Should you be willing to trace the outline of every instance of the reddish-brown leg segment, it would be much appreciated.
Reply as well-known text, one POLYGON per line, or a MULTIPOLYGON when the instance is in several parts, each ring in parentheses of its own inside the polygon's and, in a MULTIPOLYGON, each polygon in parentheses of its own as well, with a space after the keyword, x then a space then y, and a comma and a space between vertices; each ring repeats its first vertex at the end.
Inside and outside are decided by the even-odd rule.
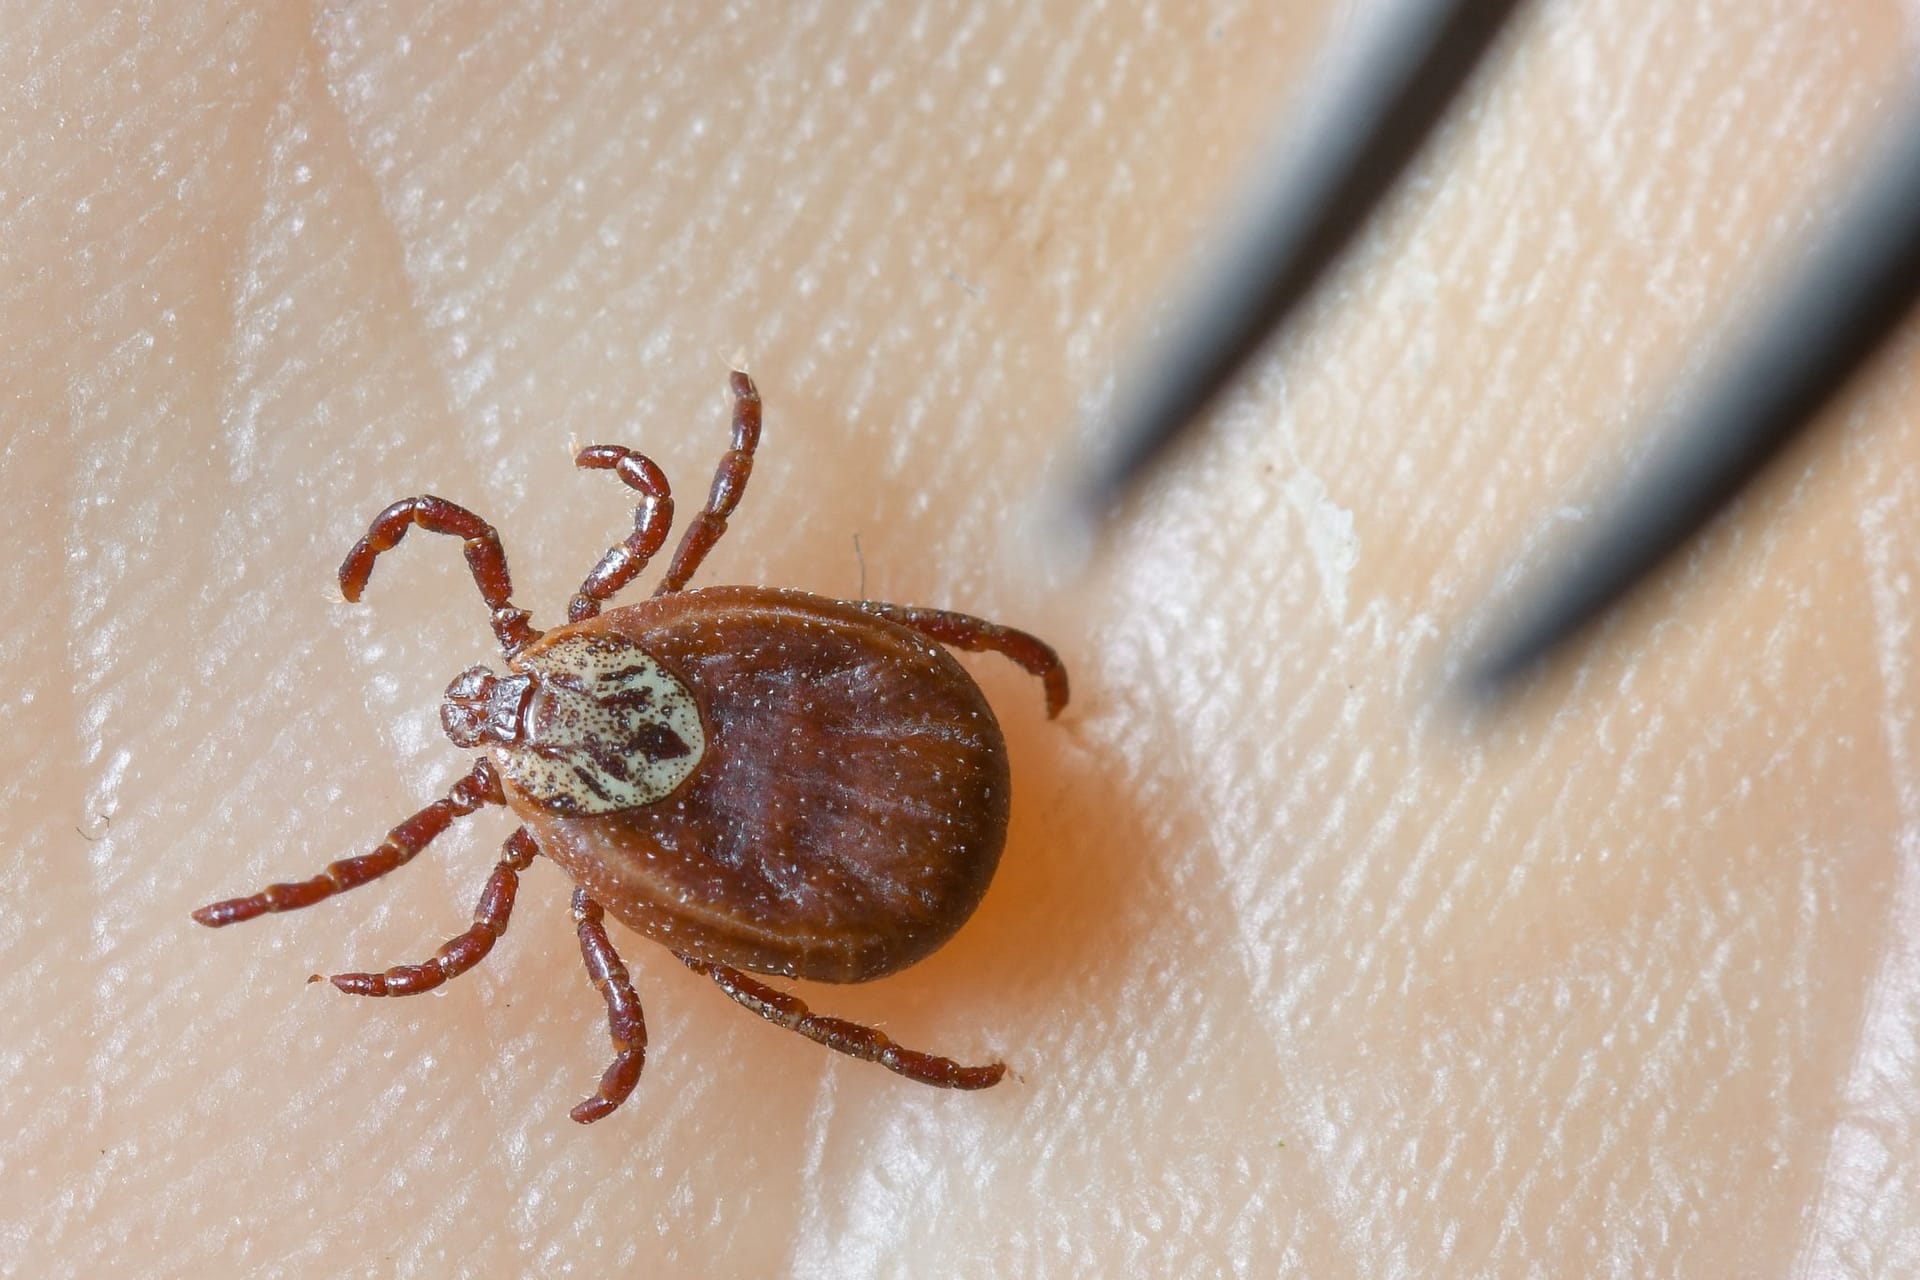
POLYGON ((491 626, 508 658, 512 658, 541 634, 531 627, 528 613, 511 605, 511 583, 504 551, 496 529, 464 507, 429 494, 397 501, 375 517, 367 534, 355 544, 341 565, 338 576, 341 591, 348 602, 357 602, 370 578, 375 558, 396 546, 411 526, 464 539, 465 558, 480 594, 491 611, 491 626))
POLYGON ((952 1060, 900 1046, 878 1030, 841 1019, 813 1014, 801 999, 768 986, 731 967, 676 953, 686 966, 713 979, 733 1000, 767 1020, 848 1056, 877 1063, 909 1079, 934 1086, 966 1090, 982 1089, 997 1084, 1007 1071, 1003 1063, 967 1067, 952 1060))
POLYGON ((593 984, 601 992, 608 1009, 609 1030, 615 1056, 603 1075, 595 1094, 571 1108, 570 1117, 580 1124, 591 1123, 611 1113, 632 1093, 640 1077, 644 1063, 647 1039, 642 1008, 625 966, 605 933, 602 908, 583 890, 576 890, 571 901, 583 958, 593 984))
POLYGON ((455 818, 472 813, 484 805, 505 803, 499 780, 491 761, 483 757, 443 798, 432 803, 392 829, 383 843, 371 853, 334 862, 317 876, 304 881, 274 884, 256 894, 212 903, 193 912, 193 919, 206 926, 220 927, 269 913, 300 909, 369 882, 404 865, 450 825, 455 818))
POLYGON ((937 642, 970 652, 989 651, 998 652, 1043 681, 1049 719, 1057 716, 1069 701, 1068 675, 1056 651, 1033 635, 962 613, 869 601, 847 602, 862 610, 918 632, 937 642))
POLYGON ((645 496, 635 511, 633 532, 621 543, 614 545, 589 573, 567 608, 569 621, 576 622, 595 616, 601 605, 640 574, 665 541, 672 522, 674 506, 666 476, 652 460, 623 446, 597 445, 586 448, 576 457, 576 466, 585 469, 613 470, 622 481, 645 496))
MULTIPOLYGON (((471 927, 446 943, 426 963, 392 967, 382 973, 345 973, 332 976, 331 983, 345 993, 367 996, 395 996, 416 994, 435 989, 448 980, 472 969, 487 955, 507 929, 518 886, 518 872, 525 870, 540 850, 524 826, 515 831, 506 841, 503 856, 490 876, 477 905, 471 927)), ((309 981, 320 981, 317 974, 309 981)))
POLYGON ((761 432, 761 401, 753 381, 745 372, 733 371, 730 384, 735 400, 731 446, 718 465, 706 507, 686 529, 667 572, 655 594, 673 593, 683 588, 727 528, 727 518, 737 506, 749 477, 761 432))

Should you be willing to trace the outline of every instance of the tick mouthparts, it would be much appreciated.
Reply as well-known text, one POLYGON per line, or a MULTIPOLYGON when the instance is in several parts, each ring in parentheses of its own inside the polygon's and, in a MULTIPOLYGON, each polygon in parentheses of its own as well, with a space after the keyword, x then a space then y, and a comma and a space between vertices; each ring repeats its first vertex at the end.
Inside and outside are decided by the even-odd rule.
POLYGON ((533 677, 521 673, 500 678, 482 665, 461 672, 448 686, 441 709, 441 723, 450 740, 459 747, 470 748, 489 742, 509 747, 520 741, 524 732, 526 709, 533 693, 533 677))

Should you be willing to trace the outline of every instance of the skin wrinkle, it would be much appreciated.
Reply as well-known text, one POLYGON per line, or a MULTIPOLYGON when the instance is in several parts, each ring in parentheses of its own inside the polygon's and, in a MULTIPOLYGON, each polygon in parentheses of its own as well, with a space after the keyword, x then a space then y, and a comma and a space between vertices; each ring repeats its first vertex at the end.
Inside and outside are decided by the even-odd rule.
POLYGON ((1914 1129, 1907 709, 1915 550, 1911 339, 1817 449, 1506 726, 1468 738, 1425 701, 1495 566, 1583 516, 1592 478, 1638 453, 1637 427, 1772 246, 1805 238, 1820 179, 1876 119, 1913 46, 1909 1, 1545 4, 1309 328, 1254 371, 1212 438, 1165 473, 1087 592, 1058 598, 1023 581, 1015 508, 1128 351, 1130 330, 1348 7, 972 5, 964 14, 899 6, 464 6, 252 11, 164 0, 113 14, 37 6, 0 30, 0 340, 11 359, 0 411, 0 577, 16 615, 0 637, 13 739, 0 747, 0 853, 15 908, 0 917, 0 1163, 31 1188, 0 1209, 0 1263, 35 1275, 914 1274, 945 1262, 969 1274, 1900 1274, 1920 1252, 1906 1157, 1914 1129), (1075 706, 1049 724, 1024 676, 966 657, 1005 726, 1014 765, 1014 831, 977 918, 931 961, 874 986, 803 989, 816 1006, 933 1050, 1006 1056, 1017 1078, 967 1099, 927 1093, 760 1024, 657 949, 615 929, 649 1018, 650 1063, 629 1111, 582 1136, 564 1118, 606 1062, 605 1016, 578 965, 562 876, 536 860, 507 934, 481 967, 428 998, 366 1003, 302 984, 306 973, 419 961, 464 925, 509 823, 477 815, 396 876, 319 907, 210 935, 186 911, 365 850, 466 767, 436 728, 437 694, 458 669, 498 658, 454 546, 410 542, 353 609, 330 590, 338 558, 388 499, 444 491, 501 527, 522 603, 545 626, 631 514, 630 497, 571 469, 569 437, 645 448, 691 505, 725 443, 725 368, 736 355, 761 379, 769 410, 762 465, 703 578, 851 591, 850 532, 861 531, 872 596, 993 615, 1058 642, 1075 674, 1075 706), (1330 607, 1306 529, 1309 475, 1354 523, 1344 625, 1330 607))
MULTIPOLYGON (((1909 682, 1903 642, 1912 627, 1898 600, 1908 593, 1904 576, 1896 582, 1889 570, 1887 523, 1902 505, 1911 507, 1911 485, 1896 479, 1891 495, 1867 505, 1859 514, 1859 535, 1868 568, 1879 675, 1885 689, 1882 728, 1902 825, 1899 844, 1907 869, 1887 907, 1889 946, 1871 980, 1871 994, 1862 1009, 1857 1046, 1843 1094, 1847 1112, 1830 1135, 1823 1180, 1796 1262, 1797 1275, 1818 1275, 1868 1261, 1849 1256, 1869 1225, 1899 1198, 1906 1179, 1889 1178, 1888 1167, 1899 1165, 1897 1130, 1886 1119, 1861 1119, 1884 1106, 1902 1064, 1910 1069, 1917 1025, 1911 988, 1920 963, 1907 922, 1915 915, 1912 858, 1920 854, 1920 809, 1911 777, 1910 713, 1902 711, 1909 682)), ((1870 1264, 1878 1270, 1912 1264, 1916 1251, 1913 1239, 1898 1238, 1870 1264)), ((1902 1100, 1907 1112, 1899 1129, 1913 1131, 1912 1105, 1902 1100)))

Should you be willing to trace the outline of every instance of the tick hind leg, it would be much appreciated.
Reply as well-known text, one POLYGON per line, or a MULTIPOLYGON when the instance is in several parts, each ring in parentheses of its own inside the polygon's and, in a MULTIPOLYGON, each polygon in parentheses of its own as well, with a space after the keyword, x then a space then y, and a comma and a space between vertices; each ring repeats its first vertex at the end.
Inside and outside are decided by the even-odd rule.
POLYGON ((654 594, 666 594, 682 590, 727 528, 727 519, 738 505, 747 483, 761 433, 761 400, 754 383, 745 372, 733 371, 730 383, 735 402, 731 446, 718 464, 706 506, 684 532, 667 572, 654 594))
POLYGON ((375 517, 366 535, 357 542, 339 568, 338 579, 343 596, 350 602, 358 602, 370 578, 376 557, 398 545, 409 528, 416 525, 428 531, 463 538, 465 558, 476 586, 490 610, 492 628, 507 657, 511 659, 541 634, 531 627, 528 613, 511 605, 512 586, 504 551, 497 531, 472 511, 431 494, 396 501, 375 517))
POLYGON ((1002 1079, 1007 1069, 1002 1062, 970 1067, 949 1059, 900 1046, 879 1030, 842 1019, 814 1014, 800 998, 775 989, 731 967, 676 952, 687 967, 711 977, 729 997, 766 1020, 841 1053, 878 1064, 913 1081, 940 1087, 967 1090, 990 1088, 1002 1079))
POLYGON ((571 1108, 570 1117, 580 1124, 592 1123, 611 1113, 633 1092, 643 1070, 647 1040, 643 1011, 627 970, 604 930, 602 907, 582 889, 576 889, 571 906, 585 965, 595 988, 601 992, 608 1009, 609 1032, 615 1055, 603 1075, 595 1094, 571 1108))
POLYGON ((526 869, 540 850, 527 830, 522 826, 506 840, 502 857, 487 881, 474 913, 471 927, 446 943, 426 963, 397 966, 380 973, 349 973, 334 975, 330 980, 339 990, 350 994, 381 997, 417 994, 429 991, 477 966, 507 929, 518 886, 518 872, 526 869))
POLYGON ((965 614, 942 610, 869 601, 851 602, 856 608, 906 627, 940 643, 970 652, 989 651, 998 652, 1043 681, 1048 717, 1056 717, 1069 701, 1068 675, 1057 653, 1047 643, 1028 633, 965 614))
POLYGON ((197 922, 210 927, 221 927, 269 913, 300 909, 372 881, 406 864, 459 817, 470 814, 487 804, 505 804, 500 782, 492 763, 484 757, 439 800, 433 802, 392 829, 382 844, 371 853, 333 862, 318 875, 304 881, 274 884, 255 894, 212 903, 191 913, 197 922))

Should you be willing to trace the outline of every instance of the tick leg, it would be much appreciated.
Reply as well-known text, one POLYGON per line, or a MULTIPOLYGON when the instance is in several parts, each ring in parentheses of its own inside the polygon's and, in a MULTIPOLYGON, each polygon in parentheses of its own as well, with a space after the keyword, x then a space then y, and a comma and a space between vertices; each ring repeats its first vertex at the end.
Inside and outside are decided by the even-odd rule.
POLYGON ((745 372, 733 371, 730 383, 735 402, 731 446, 718 465, 705 508, 686 529, 667 572, 654 594, 668 594, 682 589, 727 528, 727 518, 737 506, 748 480, 761 432, 761 400, 753 381, 745 372))
POLYGON ((374 852, 332 863, 321 874, 304 881, 274 884, 255 894, 214 903, 192 912, 195 921, 211 927, 220 927, 273 912, 288 911, 310 906, 338 893, 363 885, 404 865, 452 824, 454 818, 470 814, 486 804, 505 804, 500 782, 491 761, 483 757, 445 795, 393 828, 374 852))
POLYGON ((583 890, 576 890, 571 903, 585 967, 607 1005, 610 1036, 616 1056, 604 1072, 595 1094, 571 1108, 570 1117, 580 1124, 591 1123, 611 1113, 632 1093, 640 1077, 644 1063, 647 1038, 642 1007, 624 965, 605 932, 602 907, 583 890))
POLYGON ((505 843, 503 856, 489 877, 475 910, 471 927, 442 946, 431 959, 421 964, 397 966, 380 973, 347 973, 334 975, 330 980, 342 992, 366 996, 394 996, 424 993, 477 966, 507 929, 518 886, 518 872, 525 870, 540 850, 524 826, 516 830, 505 843))
POLYGON ((623 446, 598 445, 585 448, 576 458, 576 467, 611 470, 624 482, 644 496, 634 515, 634 531, 621 543, 613 545, 588 575, 568 606, 569 621, 577 622, 597 615, 600 605, 639 575, 664 543, 671 526, 674 506, 666 476, 652 460, 623 446))
POLYGON ((511 659, 541 634, 530 626, 528 613, 510 604, 512 587, 504 551, 496 529, 464 507, 428 494, 397 501, 375 517, 367 534, 354 545, 340 567, 338 578, 343 597, 357 603, 370 578, 376 557, 397 545, 411 526, 464 539, 464 555, 478 590, 491 611, 491 625, 507 657, 511 659))
POLYGON ((731 967, 676 953, 686 966, 713 979, 733 1000, 767 1020, 841 1053, 879 1064, 911 1080, 940 1087, 967 1090, 983 1089, 998 1083, 1007 1071, 1003 1063, 967 1067, 949 1059, 902 1047, 878 1030, 838 1018, 813 1014, 801 999, 768 986, 731 967))
POLYGON ((998 652, 1043 681, 1049 719, 1057 716, 1069 701, 1068 675, 1057 653, 1049 645, 1028 633, 957 612, 871 601, 846 602, 859 609, 918 632, 937 642, 970 652, 989 651, 998 652))

